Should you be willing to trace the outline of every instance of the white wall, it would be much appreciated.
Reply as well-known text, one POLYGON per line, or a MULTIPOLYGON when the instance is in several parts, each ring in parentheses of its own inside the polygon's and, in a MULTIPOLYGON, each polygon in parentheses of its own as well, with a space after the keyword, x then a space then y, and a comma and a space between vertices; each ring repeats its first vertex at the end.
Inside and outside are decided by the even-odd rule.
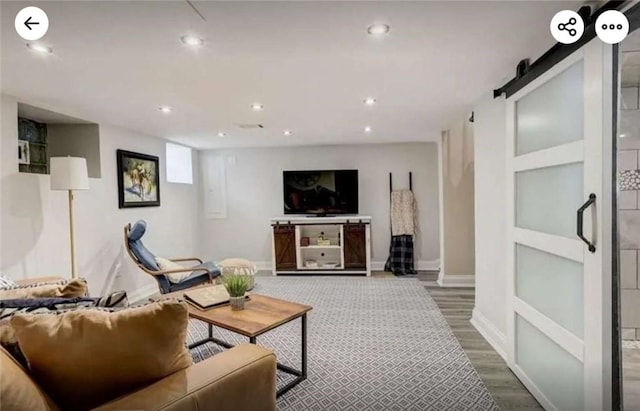
POLYGON ((265 268, 270 267, 271 255, 270 218, 283 215, 283 191, 282 170, 327 169, 359 169, 359 202, 360 214, 372 216, 372 258, 375 269, 380 269, 387 257, 390 238, 389 227, 389 188, 388 173, 393 172, 394 189, 408 188, 408 172, 413 171, 413 188, 417 200, 420 231, 415 247, 416 253, 415 259, 421 261, 419 268, 437 268, 439 255, 438 188, 437 143, 409 143, 401 144, 353 145, 251 149, 214 150, 201 153, 203 165, 207 157, 224 157, 226 166, 226 192, 227 196, 226 219, 203 219, 202 255, 217 259, 236 256, 254 260, 265 268))
POLYGON ((475 159, 475 211, 476 299, 472 322, 497 351, 503 355, 506 345, 506 286, 507 282, 506 263, 506 177, 505 159, 506 125, 506 106, 504 98, 494 99, 492 95, 487 95, 474 107, 475 159))
POLYGON ((68 156, 85 158, 87 163, 88 175, 93 178, 101 178, 101 167, 100 150, 99 127, 97 124, 47 124, 48 153, 48 157, 68 156))
MULTIPOLYGON (((197 185, 170 184, 166 182, 165 167, 165 141, 160 139, 105 125, 100 125, 100 138, 102 179, 90 179, 90 190, 75 192, 75 217, 76 251, 78 274, 88 279, 91 295, 100 295, 112 289, 124 289, 136 296, 157 290, 156 281, 135 267, 123 247, 123 226, 138 219, 146 219, 150 226, 145 239, 148 248, 162 256, 196 256, 198 226, 197 222, 198 196, 197 185), (116 158, 117 148, 159 156, 161 171, 161 207, 118 209, 116 158)), ((70 276, 70 262, 68 236, 68 208, 67 193, 49 190, 49 175, 17 173, 17 101, 13 97, 1 95, 0 163, 1 209, 1 273, 17 279, 48 275, 70 276)), ((44 107, 55 111, 56 107, 44 107)))

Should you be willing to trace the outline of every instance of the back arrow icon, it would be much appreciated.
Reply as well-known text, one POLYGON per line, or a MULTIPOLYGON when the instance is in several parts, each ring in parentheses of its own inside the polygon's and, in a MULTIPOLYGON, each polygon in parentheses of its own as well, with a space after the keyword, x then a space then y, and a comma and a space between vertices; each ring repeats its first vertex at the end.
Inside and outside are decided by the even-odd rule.
POLYGON ((29 16, 29 17, 24 23, 26 27, 30 30, 32 30, 31 24, 32 25, 38 25, 41 23, 37 22, 31 22, 31 16, 29 16))

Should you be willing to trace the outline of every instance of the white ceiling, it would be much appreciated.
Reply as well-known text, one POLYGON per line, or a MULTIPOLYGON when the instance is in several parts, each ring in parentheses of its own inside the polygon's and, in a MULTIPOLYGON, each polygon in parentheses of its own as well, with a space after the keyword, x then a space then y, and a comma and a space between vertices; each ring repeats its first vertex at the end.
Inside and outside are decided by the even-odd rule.
POLYGON ((556 10, 577 9, 580 3, 553 1, 335 2, 331 1, 303 2, 192 2, 207 20, 203 21, 185 1, 125 2, 110 1, 15 2, 1 1, 1 90, 31 104, 40 103, 97 122, 106 122, 200 148, 254 146, 415 141, 436 140, 450 121, 468 115, 475 100, 511 76, 519 59, 538 56, 554 43, 549 31, 549 22, 556 10), (54 55, 36 55, 15 32, 13 21, 18 10, 28 5, 38 5, 48 14, 51 27, 41 43, 54 48, 54 55), (373 38, 365 33, 368 25, 379 22, 391 25, 391 33, 381 38, 373 38), (205 46, 195 51, 179 42, 183 34, 195 34, 205 39, 205 46), (262 123, 264 130, 242 130, 236 126, 243 123, 262 123), (375 107, 365 107, 361 100, 370 95, 379 101, 375 107), (169 104, 174 109, 170 115, 161 114, 156 107, 169 104), (256 101, 265 105, 264 112, 253 112, 249 106, 256 101), (369 135, 362 131, 366 124, 374 129, 369 135), (290 137, 281 135, 286 128, 294 132, 290 137), (228 136, 216 137, 219 130, 228 136))

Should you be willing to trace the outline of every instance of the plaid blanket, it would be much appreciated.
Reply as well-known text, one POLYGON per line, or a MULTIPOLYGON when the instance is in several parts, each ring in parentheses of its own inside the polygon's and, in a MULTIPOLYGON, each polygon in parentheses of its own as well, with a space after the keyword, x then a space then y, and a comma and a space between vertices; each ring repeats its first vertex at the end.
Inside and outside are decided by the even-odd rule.
POLYGON ((392 236, 391 240, 389 256, 386 262, 384 270, 392 272, 393 274, 397 276, 417 274, 417 272, 414 268, 413 236, 409 235, 400 235, 396 236, 392 236))

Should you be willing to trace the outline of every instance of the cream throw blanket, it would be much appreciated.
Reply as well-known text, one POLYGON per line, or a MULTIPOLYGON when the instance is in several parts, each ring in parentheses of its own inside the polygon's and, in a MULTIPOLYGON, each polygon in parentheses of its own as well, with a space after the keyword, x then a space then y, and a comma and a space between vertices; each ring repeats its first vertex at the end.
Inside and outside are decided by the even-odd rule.
POLYGON ((391 206, 390 208, 392 236, 407 235, 415 236, 417 224, 416 223, 416 205, 413 192, 409 190, 400 190, 391 192, 391 206))

